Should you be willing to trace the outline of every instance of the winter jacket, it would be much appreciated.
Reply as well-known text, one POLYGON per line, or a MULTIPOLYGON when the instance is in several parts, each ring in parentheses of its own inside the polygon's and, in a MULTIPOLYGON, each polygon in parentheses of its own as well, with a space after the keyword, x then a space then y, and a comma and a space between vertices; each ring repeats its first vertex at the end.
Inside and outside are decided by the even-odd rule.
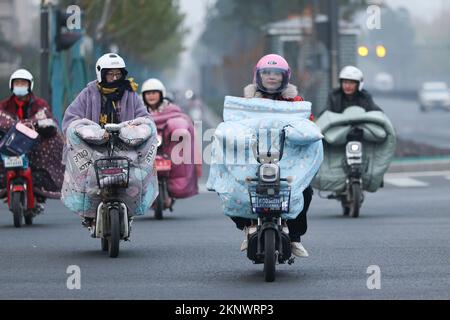
POLYGON ((175 104, 169 103, 165 100, 160 108, 156 111, 151 111, 151 115, 155 122, 159 133, 162 133, 162 137, 164 142, 163 152, 171 157, 173 149, 182 141, 188 141, 190 150, 190 158, 188 163, 182 163, 178 164, 172 163, 172 168, 168 180, 168 190, 171 197, 178 198, 187 198, 198 194, 198 181, 195 162, 195 152, 199 152, 194 147, 195 143, 194 128, 193 123, 189 116, 182 112, 181 108, 175 104), (172 141, 172 135, 176 130, 183 130, 179 132, 184 140, 176 141, 172 141))
MULTIPOLYGON (((256 84, 250 84, 244 88, 244 98, 265 98, 283 101, 288 101, 292 102, 305 101, 302 97, 298 95, 298 90, 296 86, 289 83, 287 87, 280 95, 271 96, 264 93, 258 90, 256 84)), ((312 121, 314 120, 314 116, 315 115, 311 114, 310 119, 312 121)))
POLYGON ((382 111, 382 109, 374 103, 371 95, 365 90, 359 91, 354 95, 350 98, 340 89, 336 89, 330 93, 328 98, 326 108, 322 112, 328 110, 337 113, 341 113, 348 107, 353 106, 357 106, 361 107, 367 111, 382 111))
MULTIPOLYGON (((61 162, 64 141, 61 133, 56 126, 42 128, 36 128, 40 136, 39 143, 33 147, 29 155, 30 165, 32 171, 33 185, 34 192, 42 197, 46 198, 59 199, 63 180, 64 170, 64 166, 61 162)), ((38 120, 53 119, 55 125, 58 122, 53 117, 51 108, 46 101, 32 94, 28 102, 24 107, 24 119, 30 120, 35 124, 38 120)), ((17 113, 18 109, 14 95, 9 98, 0 101, 0 131, 6 133, 19 119, 17 113)), ((5 172, 2 161, 0 161, 0 198, 6 195, 6 183, 5 172)))
MULTIPOLYGON (((101 95, 97 87, 97 81, 92 81, 80 93, 72 103, 68 107, 65 112, 62 125, 63 134, 66 135, 67 129, 72 122, 76 120, 87 119, 97 123, 99 123, 102 103, 101 100, 101 95)), ((129 121, 141 117, 151 118, 142 101, 135 92, 126 91, 119 103, 120 112, 119 116, 120 122, 129 121)), ((67 153, 64 146, 63 158, 63 162, 65 162, 66 154, 67 153)))

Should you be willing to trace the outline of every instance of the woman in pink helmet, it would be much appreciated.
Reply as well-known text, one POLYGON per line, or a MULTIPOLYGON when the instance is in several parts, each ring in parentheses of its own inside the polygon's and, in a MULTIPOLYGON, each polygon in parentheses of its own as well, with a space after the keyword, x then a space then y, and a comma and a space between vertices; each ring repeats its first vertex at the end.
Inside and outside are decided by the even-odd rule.
MULTIPOLYGON (((287 61, 281 56, 274 54, 270 54, 261 58, 254 69, 253 83, 244 88, 244 97, 249 98, 264 98, 285 101, 303 101, 302 97, 298 95, 297 87, 290 83, 291 71, 287 61)), ((307 229, 307 223, 306 214, 312 199, 313 191, 310 186, 303 191, 304 201, 304 207, 302 212, 295 219, 286 221, 292 246, 292 253, 299 257, 308 257, 308 251, 301 245, 300 240, 301 236, 305 234, 307 229)), ((238 228, 246 233, 244 241, 241 246, 242 251, 247 250, 247 235, 256 232, 256 224, 252 220, 239 217, 231 217, 238 228)))

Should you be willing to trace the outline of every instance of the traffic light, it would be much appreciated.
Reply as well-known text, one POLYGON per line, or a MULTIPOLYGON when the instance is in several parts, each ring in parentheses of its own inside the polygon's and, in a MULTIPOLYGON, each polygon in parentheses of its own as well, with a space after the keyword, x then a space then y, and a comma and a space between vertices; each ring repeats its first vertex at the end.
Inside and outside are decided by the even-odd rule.
POLYGON ((360 46, 358 49, 358 54, 363 57, 364 57, 368 56, 369 52, 368 48, 365 46, 360 46))
POLYGON ((81 32, 80 28, 74 28, 73 26, 74 24, 72 20, 75 14, 71 12, 65 12, 60 9, 56 11, 56 29, 55 40, 56 48, 57 52, 70 49, 83 35, 81 32))
POLYGON ((382 58, 384 58, 385 57, 387 53, 386 48, 382 45, 378 45, 376 48, 376 53, 377 57, 382 58))

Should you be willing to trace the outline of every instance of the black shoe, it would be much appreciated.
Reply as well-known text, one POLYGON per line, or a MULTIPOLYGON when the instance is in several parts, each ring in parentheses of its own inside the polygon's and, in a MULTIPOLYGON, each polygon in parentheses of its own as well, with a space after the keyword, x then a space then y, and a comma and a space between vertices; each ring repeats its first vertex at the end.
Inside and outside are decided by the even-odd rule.
POLYGON ((173 207, 175 203, 175 199, 173 197, 172 200, 171 204, 169 208, 170 212, 173 212, 173 207))
POLYGON ((38 195, 35 195, 35 196, 37 203, 45 204, 44 203, 46 202, 46 198, 42 196, 38 195))
POLYGON ((86 227, 87 228, 92 226, 94 221, 94 218, 87 217, 86 216, 82 222, 83 227, 86 227))
POLYGON ((43 214, 42 213, 44 212, 44 208, 45 209, 43 204, 38 202, 37 204, 36 202, 35 208, 31 211, 33 211, 33 215, 43 214))

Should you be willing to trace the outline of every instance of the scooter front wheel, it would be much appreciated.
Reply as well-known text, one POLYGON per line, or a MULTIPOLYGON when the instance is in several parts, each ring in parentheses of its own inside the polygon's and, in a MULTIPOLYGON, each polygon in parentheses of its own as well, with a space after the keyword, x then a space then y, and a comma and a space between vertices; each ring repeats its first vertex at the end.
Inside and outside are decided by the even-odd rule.
POLYGON ((23 209, 22 198, 22 193, 20 192, 13 192, 11 195, 11 210, 13 214, 14 227, 19 228, 22 226, 23 209))
POLYGON ((276 243, 275 236, 275 230, 271 229, 267 229, 264 234, 264 273, 266 282, 273 282, 275 279, 275 271, 276 262, 275 243, 276 243))
POLYGON ((354 218, 360 217, 359 216, 361 204, 361 187, 359 183, 353 183, 351 187, 351 192, 352 198, 350 210, 350 216, 354 218))
POLYGON ((108 251, 109 255, 112 259, 117 257, 119 253, 120 239, 120 214, 118 209, 116 208, 111 208, 109 211, 110 234, 110 237, 108 241, 108 251))

